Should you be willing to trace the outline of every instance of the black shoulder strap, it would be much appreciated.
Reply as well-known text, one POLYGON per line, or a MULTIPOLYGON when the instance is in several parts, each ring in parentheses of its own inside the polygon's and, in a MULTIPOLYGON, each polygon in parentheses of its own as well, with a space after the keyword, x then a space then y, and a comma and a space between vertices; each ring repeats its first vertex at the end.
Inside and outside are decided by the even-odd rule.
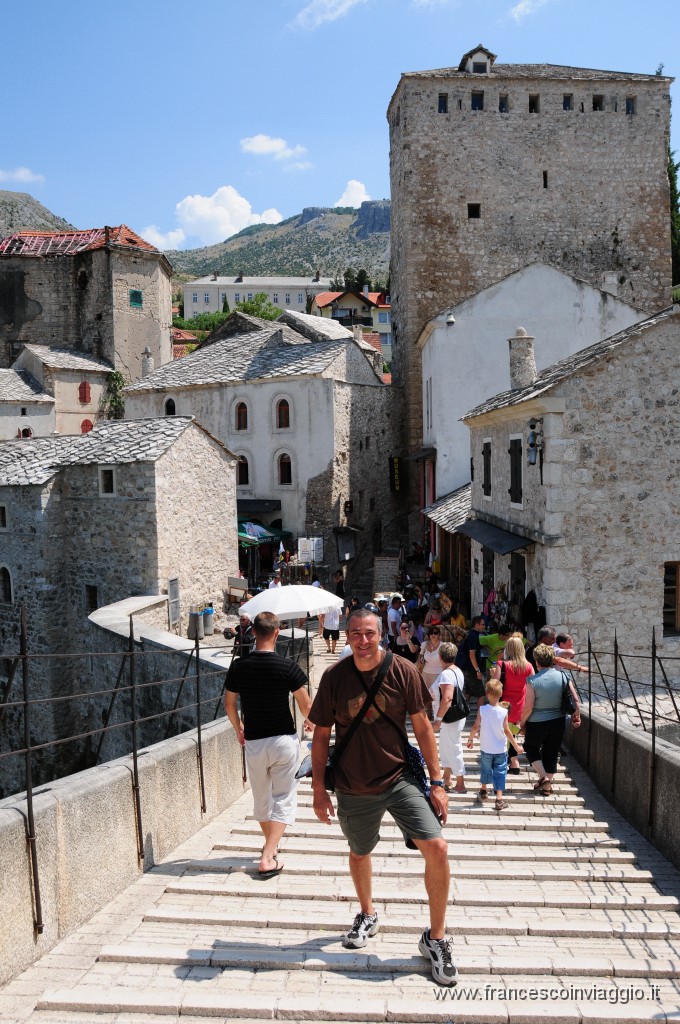
MULTIPOLYGON (((368 693, 367 698, 362 707, 367 709, 373 703, 378 712, 398 733, 402 741, 408 741, 408 737, 400 728, 375 702, 375 697, 377 694, 377 689, 374 685, 368 693)), ((365 688, 364 680, 355 665, 353 665, 363 687, 365 688)), ((392 655, 388 652, 391 661, 392 655)), ((386 674, 387 669, 384 670, 386 674)))
MULTIPOLYGON (((340 742, 335 745, 333 756, 333 761, 337 763, 353 735, 370 708, 390 666, 393 656, 391 652, 387 651, 379 668, 375 681, 367 693, 367 697, 359 711, 351 723, 340 742)), ((353 656, 350 656, 355 670, 362 684, 362 688, 366 690, 364 681, 354 661, 353 656)))

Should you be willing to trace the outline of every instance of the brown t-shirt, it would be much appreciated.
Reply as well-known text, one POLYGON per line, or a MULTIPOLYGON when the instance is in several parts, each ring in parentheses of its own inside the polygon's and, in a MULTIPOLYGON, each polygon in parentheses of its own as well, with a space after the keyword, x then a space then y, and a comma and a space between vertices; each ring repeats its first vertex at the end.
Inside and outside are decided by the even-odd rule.
MULTIPOLYGON (((421 677, 412 664, 402 658, 395 657, 373 701, 400 727, 402 735, 379 714, 375 707, 371 707, 354 733, 336 766, 336 789, 358 795, 381 793, 399 779, 404 769, 404 745, 407 739, 405 724, 406 713, 412 715, 430 707, 431 697, 421 677)), ((335 727, 336 743, 340 741, 361 706, 376 677, 379 668, 361 674, 365 689, 361 685, 351 655, 325 671, 308 717, 314 724, 324 727, 335 727)))

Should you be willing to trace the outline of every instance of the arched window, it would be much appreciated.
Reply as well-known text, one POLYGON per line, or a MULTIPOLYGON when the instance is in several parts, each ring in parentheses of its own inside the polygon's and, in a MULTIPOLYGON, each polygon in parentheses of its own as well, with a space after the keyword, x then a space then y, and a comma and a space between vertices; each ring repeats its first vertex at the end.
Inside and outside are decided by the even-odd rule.
POLYGON ((236 407, 235 428, 237 431, 246 430, 248 429, 248 412, 246 404, 243 402, 239 402, 236 407))
POLYGON ((33 432, 31 428, 25 427, 27 428, 19 428, 17 432, 17 439, 29 439, 33 436, 33 432))
POLYGON ((278 461, 278 482, 282 485, 288 485, 292 484, 292 465, 290 456, 285 453, 280 455, 278 461))
POLYGON ((0 567, 0 604, 12 604, 12 587, 10 575, 8 569, 4 567, 0 567))
POLYGON ((88 381, 85 380, 80 383, 78 391, 79 395, 79 401, 84 404, 89 403, 91 399, 91 390, 90 385, 88 381))
POLYGON ((248 459, 244 456, 239 456, 239 460, 237 466, 237 485, 242 486, 247 486, 249 483, 249 466, 248 459))
POLYGON ((288 401, 286 399, 282 399, 277 403, 276 416, 276 422, 277 428, 281 429, 290 428, 290 409, 288 401))
POLYGON ((176 406, 175 402, 172 398, 168 398, 165 402, 164 407, 165 416, 174 416, 176 413, 176 406))
POLYGON ((85 434, 89 432, 93 429, 93 425, 92 421, 88 419, 84 419, 81 424, 81 433, 85 434))

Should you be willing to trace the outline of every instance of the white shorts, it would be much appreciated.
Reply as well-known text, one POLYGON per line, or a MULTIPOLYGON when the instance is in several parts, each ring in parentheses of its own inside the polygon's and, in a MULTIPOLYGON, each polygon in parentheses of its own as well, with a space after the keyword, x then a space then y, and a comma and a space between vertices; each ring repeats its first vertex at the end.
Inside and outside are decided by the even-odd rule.
POLYGON ((456 777, 465 775, 465 767, 462 744, 462 735, 467 720, 463 718, 456 722, 448 723, 441 722, 439 736, 439 752, 441 767, 451 769, 456 777))
POLYGON ((257 821, 276 821, 290 825, 294 823, 297 803, 297 783, 295 776, 300 760, 300 743, 296 734, 274 736, 256 740, 246 740, 245 749, 246 762, 254 800, 253 813, 257 821))

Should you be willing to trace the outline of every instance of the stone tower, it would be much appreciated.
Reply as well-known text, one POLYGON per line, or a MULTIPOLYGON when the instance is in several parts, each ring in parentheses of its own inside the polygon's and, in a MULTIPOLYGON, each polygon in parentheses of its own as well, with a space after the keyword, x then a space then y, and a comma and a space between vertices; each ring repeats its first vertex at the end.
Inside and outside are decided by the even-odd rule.
POLYGON ((552 265, 651 313, 669 304, 671 282, 668 165, 671 78, 649 74, 622 73, 551 65, 495 64, 496 56, 480 45, 463 56, 457 67, 403 74, 388 108, 391 144, 393 372, 405 387, 407 450, 416 451, 422 440, 422 403, 420 365, 415 343, 426 322, 437 313, 535 261, 552 265))

